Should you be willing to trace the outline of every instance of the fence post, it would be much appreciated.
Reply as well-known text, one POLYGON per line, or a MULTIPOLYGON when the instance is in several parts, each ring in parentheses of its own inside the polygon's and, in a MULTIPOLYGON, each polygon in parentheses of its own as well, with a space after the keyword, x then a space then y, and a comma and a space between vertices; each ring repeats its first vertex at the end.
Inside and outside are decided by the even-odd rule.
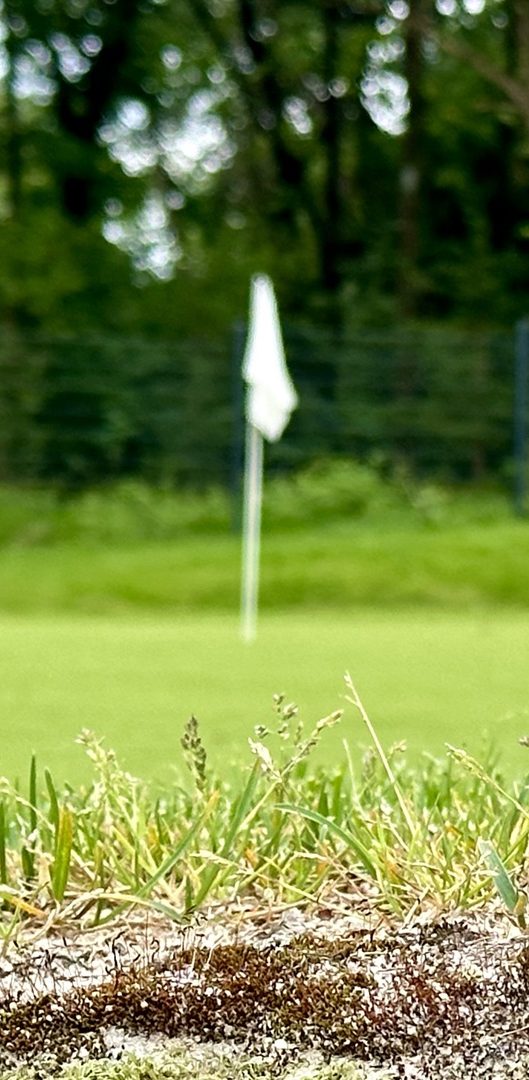
POLYGON ((516 515, 523 516, 526 512, 527 476, 528 463, 527 458, 528 397, 529 365, 529 318, 523 318, 517 322, 515 330, 515 367, 514 390, 514 507, 516 515))
POLYGON ((242 514, 242 484, 245 432, 244 413, 244 395, 242 375, 242 366, 246 335, 246 323, 242 320, 238 320, 233 324, 232 339, 232 391, 233 425, 230 483, 232 506, 231 520, 233 532, 240 532, 242 514))

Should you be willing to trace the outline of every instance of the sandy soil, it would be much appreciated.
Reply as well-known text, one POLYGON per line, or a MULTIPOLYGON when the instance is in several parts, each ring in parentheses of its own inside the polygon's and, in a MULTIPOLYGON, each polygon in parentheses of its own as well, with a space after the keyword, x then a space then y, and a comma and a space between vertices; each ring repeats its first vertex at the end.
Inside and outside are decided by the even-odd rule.
POLYGON ((118 926, 81 934, 69 927, 44 933, 32 930, 8 945, 0 959, 0 1003, 4 1036, 0 1050, 0 1066, 11 1067, 56 1050, 57 1062, 89 1056, 114 1061, 128 1052, 150 1056, 171 1046, 171 1039, 187 1039, 195 1054, 215 1045, 222 1053, 253 1051, 280 1065, 309 1053, 322 1060, 345 1054, 364 1065, 370 1075, 399 1076, 415 1080, 526 1080, 529 1076, 529 940, 498 909, 445 916, 429 912, 398 926, 340 903, 311 911, 294 908, 217 907, 193 926, 180 927, 153 917, 135 916, 118 926))

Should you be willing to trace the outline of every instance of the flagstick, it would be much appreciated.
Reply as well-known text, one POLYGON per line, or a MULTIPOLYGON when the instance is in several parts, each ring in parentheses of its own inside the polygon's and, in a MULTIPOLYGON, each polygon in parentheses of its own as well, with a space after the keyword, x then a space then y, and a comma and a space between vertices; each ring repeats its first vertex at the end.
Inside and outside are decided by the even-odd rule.
POLYGON ((241 632, 243 639, 247 642, 254 640, 256 635, 258 597, 262 491, 263 461, 263 439, 261 434, 251 423, 247 423, 244 486, 242 574, 241 589, 241 632))

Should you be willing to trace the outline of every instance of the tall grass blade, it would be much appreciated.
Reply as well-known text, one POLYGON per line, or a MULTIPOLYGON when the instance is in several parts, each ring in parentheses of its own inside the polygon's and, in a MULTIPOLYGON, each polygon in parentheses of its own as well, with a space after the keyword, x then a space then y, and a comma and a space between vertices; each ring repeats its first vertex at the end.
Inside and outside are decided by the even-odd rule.
POLYGON ((479 852, 491 873, 496 889, 508 911, 515 915, 521 927, 525 929, 525 918, 524 913, 526 898, 517 888, 513 882, 501 858, 493 845, 490 841, 479 838, 477 843, 479 852))
POLYGON ((68 880, 73 842, 73 814, 69 808, 62 806, 60 810, 56 834, 55 853, 55 858, 51 873, 51 883, 53 895, 56 901, 60 903, 63 901, 68 880))
POLYGON ((216 801, 216 792, 208 801, 204 810, 195 821, 187 832, 181 839, 174 850, 170 853, 154 874, 150 878, 138 891, 138 895, 143 898, 147 897, 152 891, 156 884, 170 873, 176 865, 179 860, 185 853, 197 833, 205 821, 212 807, 216 801))
MULTIPOLYGON (((219 855, 221 861, 230 859, 235 839, 249 812, 260 772, 260 765, 257 761, 252 768, 247 783, 235 805, 227 833, 219 855)), ((202 884, 197 893, 194 906, 198 907, 204 901, 221 870, 221 865, 211 866, 206 872, 202 884)))
POLYGON ((37 772, 36 755, 33 753, 31 758, 29 780, 29 797, 28 801, 29 825, 30 833, 34 835, 37 829, 37 772))
POLYGON ((8 880, 7 875, 7 865, 6 850, 7 844, 6 827, 5 804, 3 799, 0 802, 0 882, 2 885, 6 885, 8 880))
POLYGON ((392 769, 379 737, 348 672, 344 680, 353 697, 346 698, 358 711, 367 729, 376 751, 392 787, 411 836, 416 833, 416 825, 411 815, 408 804, 404 798, 401 788, 392 769))
POLYGON ((364 868, 373 879, 378 879, 379 873, 376 865, 373 861, 366 847, 348 831, 344 829, 330 818, 325 817, 316 811, 297 805, 285 803, 279 803, 276 807, 285 812, 299 815, 328 829, 341 839, 355 854, 364 868))
POLYGON ((29 826, 28 835, 21 851, 21 858, 24 876, 27 882, 33 880, 35 876, 35 855, 34 850, 37 837, 37 776, 36 755, 32 754, 31 759, 29 777, 28 810, 28 820, 29 826))
POLYGON ((49 819, 50 823, 54 829, 57 829, 59 821, 59 804, 55 786, 50 772, 48 768, 44 768, 44 777, 48 793, 49 801, 49 819))

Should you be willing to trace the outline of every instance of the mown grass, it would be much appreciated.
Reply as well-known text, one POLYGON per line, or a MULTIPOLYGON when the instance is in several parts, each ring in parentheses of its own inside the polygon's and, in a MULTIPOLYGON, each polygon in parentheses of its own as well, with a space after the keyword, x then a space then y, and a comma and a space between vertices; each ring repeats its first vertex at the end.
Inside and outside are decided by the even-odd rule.
POLYGON ((181 746, 191 782, 176 784, 156 796, 146 783, 129 775, 92 735, 85 732, 80 739, 93 766, 93 780, 85 787, 60 789, 48 770, 40 777, 33 759, 27 784, 15 788, 4 778, 0 791, 0 896, 3 900, 2 933, 9 938, 27 916, 42 923, 67 921, 83 927, 98 926, 136 906, 152 908, 179 921, 216 899, 230 902, 236 897, 273 898, 277 903, 302 903, 326 895, 347 897, 347 903, 368 903, 371 909, 400 918, 427 905, 443 911, 482 904, 497 888, 514 917, 523 918, 524 896, 518 885, 529 849, 529 777, 512 787, 492 768, 481 765, 465 752, 454 748, 443 762, 428 759, 418 768, 409 767, 399 745, 385 751, 351 681, 347 682, 346 708, 357 712, 372 746, 357 767, 348 756, 333 769, 308 769, 309 757, 330 728, 341 722, 336 711, 306 730, 295 706, 278 697, 273 729, 259 724, 250 743, 252 761, 229 782, 211 770, 196 721, 189 719, 181 746))
MULTIPOLYGON (((354 605, 455 607, 489 604, 529 605, 529 524, 514 519, 477 525, 468 523, 434 528, 413 524, 334 522, 300 531, 276 532, 264 536, 262 554, 261 606, 263 611, 293 609, 306 611, 318 607, 348 608, 354 605)), ((48 548, 15 546, 4 549, 0 563, 0 610, 16 612, 76 611, 80 613, 226 611, 237 608, 240 566, 240 541, 234 534, 184 537, 176 541, 119 546, 59 545, 48 548)))
MULTIPOLYGON (((445 741, 460 743, 476 754, 482 754, 487 740, 493 740, 510 775, 518 773, 524 758, 516 739, 529 731, 527 660, 529 645, 529 612, 508 610, 438 611, 429 609, 388 611, 357 607, 349 612, 322 610, 262 614, 257 641, 249 648, 240 639, 237 613, 140 616, 25 615, 0 617, 0 701, 2 741, 1 772, 12 778, 24 772, 33 749, 61 781, 77 782, 88 777, 84 759, 73 740, 83 726, 97 731, 116 750, 127 769, 166 785, 181 764, 180 734, 190 711, 198 715, 213 765, 227 773, 240 758, 255 723, 269 723, 273 693, 286 691, 309 717, 343 705, 342 673, 349 668, 357 674, 385 742, 406 739, 413 760, 423 751, 442 755, 445 741)), ((346 737, 355 756, 365 737, 360 725, 349 718, 343 728, 332 731, 318 753, 318 761, 333 766, 342 756, 342 739, 346 737)))
MULTIPOLYGON (((340 609, 354 604, 455 606, 489 603, 529 604, 529 522, 514 519, 505 494, 451 490, 415 482, 400 469, 341 460, 316 463, 295 475, 267 477, 264 500, 261 603, 263 610, 307 609, 325 605, 340 609)), ((6 611, 70 611, 108 613, 119 611, 229 611, 238 603, 241 540, 233 530, 233 510, 228 493, 221 488, 198 494, 129 481, 111 488, 88 491, 66 499, 51 491, 0 489, 0 609, 6 611)))

